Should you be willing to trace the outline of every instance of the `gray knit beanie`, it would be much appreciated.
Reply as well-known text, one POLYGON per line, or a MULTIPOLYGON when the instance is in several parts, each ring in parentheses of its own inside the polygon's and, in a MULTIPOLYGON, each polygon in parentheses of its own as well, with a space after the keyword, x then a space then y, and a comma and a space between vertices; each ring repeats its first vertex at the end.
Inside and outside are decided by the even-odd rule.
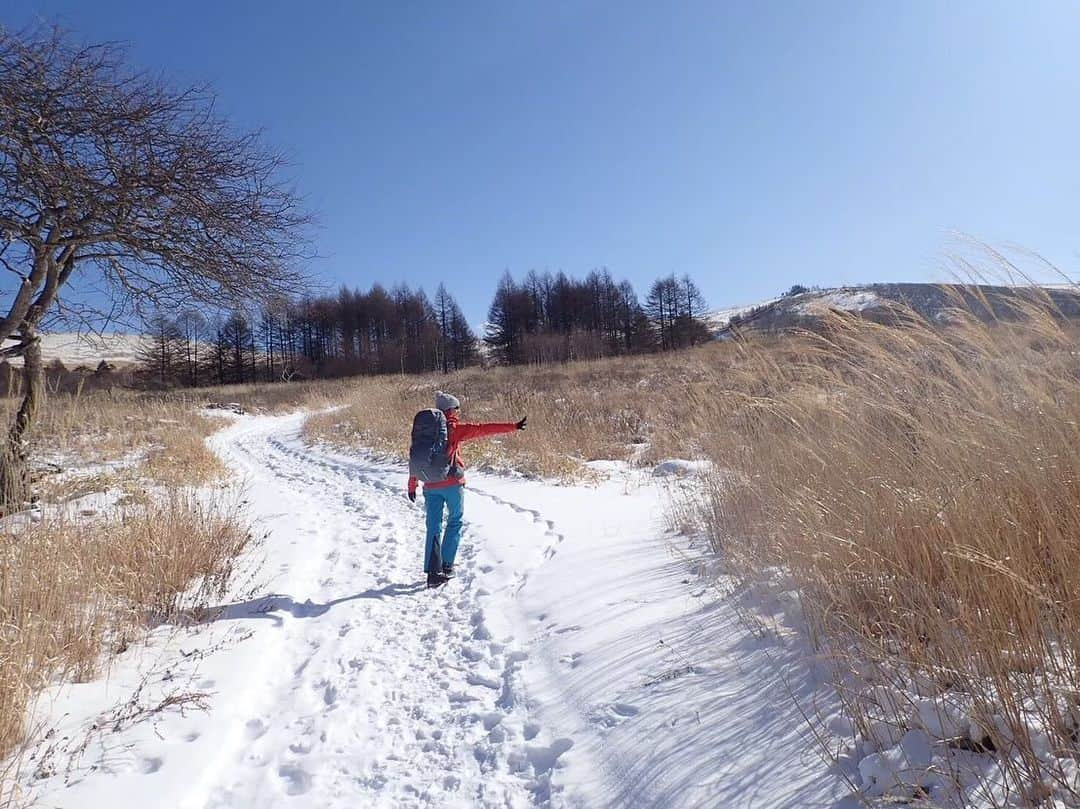
POLYGON ((460 402, 456 397, 438 390, 435 397, 435 402, 436 408, 442 411, 447 411, 454 408, 460 408, 460 402))

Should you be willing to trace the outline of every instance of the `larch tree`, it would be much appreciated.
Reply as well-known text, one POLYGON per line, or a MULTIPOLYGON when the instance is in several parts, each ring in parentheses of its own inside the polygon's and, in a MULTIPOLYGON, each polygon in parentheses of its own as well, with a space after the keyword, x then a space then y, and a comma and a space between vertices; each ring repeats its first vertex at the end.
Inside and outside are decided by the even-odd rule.
POLYGON ((302 261, 309 257, 309 219, 296 192, 282 179, 283 159, 255 133, 238 132, 216 111, 214 94, 204 86, 176 88, 160 78, 131 68, 125 48, 114 44, 81 45, 57 28, 37 28, 16 33, 0 29, 0 267, 15 277, 0 313, 0 359, 23 357, 24 395, 0 449, 0 505, 7 509, 24 501, 29 493, 27 439, 42 397, 42 364, 39 333, 43 318, 62 310, 62 296, 76 276, 109 294, 105 309, 145 307, 178 311, 187 304, 234 305, 281 293, 295 293, 303 286, 302 261))

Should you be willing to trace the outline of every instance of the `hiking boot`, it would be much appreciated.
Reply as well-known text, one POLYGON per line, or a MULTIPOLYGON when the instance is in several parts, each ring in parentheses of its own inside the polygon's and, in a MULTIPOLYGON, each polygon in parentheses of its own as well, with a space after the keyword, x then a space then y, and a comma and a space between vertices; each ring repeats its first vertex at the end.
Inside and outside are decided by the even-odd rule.
POLYGON ((444 564, 442 567, 442 575, 448 579, 454 577, 454 564, 444 564))
POLYGON ((427 588, 436 588, 446 583, 450 578, 438 572, 429 572, 427 575, 427 588))

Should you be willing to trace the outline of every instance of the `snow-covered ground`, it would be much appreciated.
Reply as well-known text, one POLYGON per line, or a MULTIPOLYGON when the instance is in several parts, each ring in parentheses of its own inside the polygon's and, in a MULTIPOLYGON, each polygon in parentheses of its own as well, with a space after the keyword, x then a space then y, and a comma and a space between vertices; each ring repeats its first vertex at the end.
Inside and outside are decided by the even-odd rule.
POLYGON ((36 721, 54 730, 23 764, 22 782, 41 807, 213 809, 293 807, 832 807, 857 805, 837 768, 824 762, 802 711, 833 712, 802 640, 785 625, 783 603, 753 597, 754 619, 747 619, 747 596, 714 574, 708 556, 665 529, 666 486, 684 485, 686 480, 618 469, 601 485, 575 487, 473 473, 466 500, 467 524, 456 579, 435 592, 421 586, 422 508, 406 500, 401 466, 305 446, 300 436, 304 415, 240 418, 210 440, 243 481, 248 512, 261 536, 248 561, 264 560, 252 591, 220 607, 212 624, 162 627, 120 657, 105 679, 51 689, 37 705, 36 721))
POLYGON ((705 321, 715 330, 724 329, 734 317, 744 315, 759 307, 765 306, 775 302, 778 298, 764 299, 756 304, 746 305, 731 306, 715 310, 706 314, 704 317, 705 321))

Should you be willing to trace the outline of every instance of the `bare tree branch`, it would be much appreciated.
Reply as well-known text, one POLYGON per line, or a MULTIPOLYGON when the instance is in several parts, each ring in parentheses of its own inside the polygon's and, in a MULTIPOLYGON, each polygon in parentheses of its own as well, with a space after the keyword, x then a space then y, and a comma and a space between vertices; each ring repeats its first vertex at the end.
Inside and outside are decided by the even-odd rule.
POLYGON ((5 240, 26 246, 26 282, 16 292, 0 325, 0 339, 12 335, 24 319, 39 320, 78 266, 101 277, 114 297, 145 298, 162 307, 197 302, 225 305, 301 290, 305 280, 299 268, 310 255, 309 220, 295 191, 282 181, 283 157, 265 146, 259 133, 236 133, 217 112, 215 95, 205 86, 175 89, 158 78, 128 69, 125 49, 114 43, 78 47, 59 28, 12 34, 0 29, 0 226, 5 240))

